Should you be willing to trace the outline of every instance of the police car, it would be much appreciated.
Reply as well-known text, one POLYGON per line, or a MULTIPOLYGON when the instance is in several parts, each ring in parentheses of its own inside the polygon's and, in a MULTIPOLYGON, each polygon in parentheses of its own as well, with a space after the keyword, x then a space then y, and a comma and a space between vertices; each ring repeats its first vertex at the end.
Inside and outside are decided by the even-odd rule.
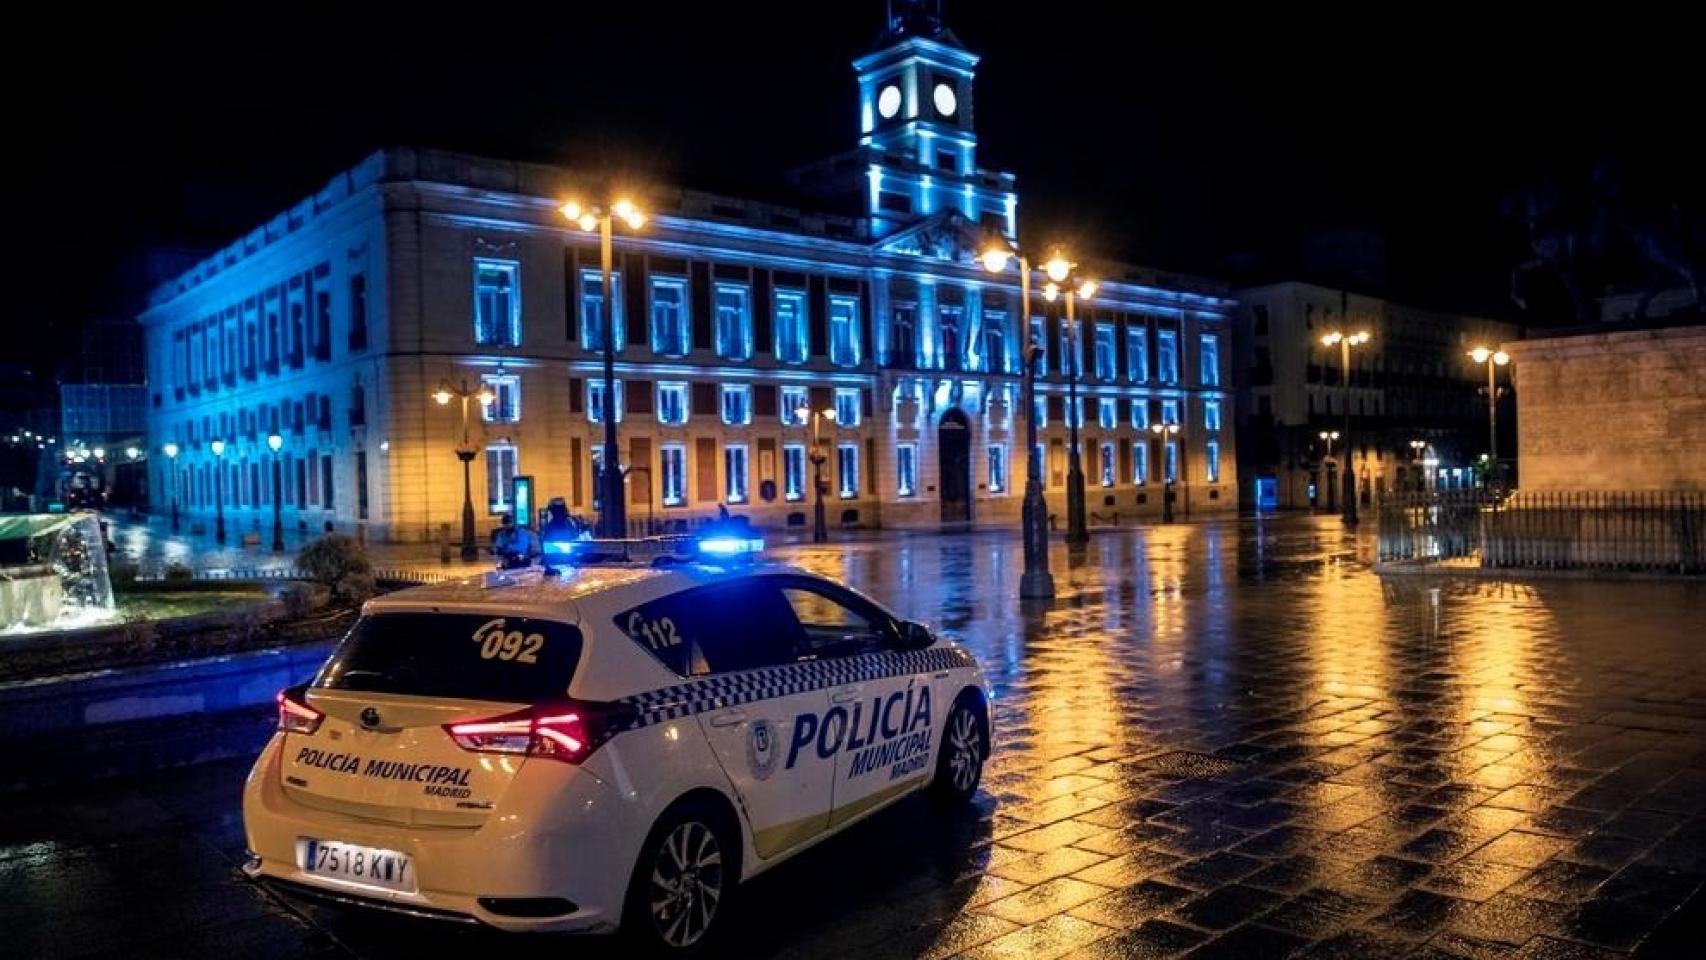
POLYGON ((278 728, 247 779, 243 805, 251 876, 301 892, 428 917, 476 921, 511 931, 624 932, 657 954, 686 955, 702 950, 724 926, 736 885, 916 791, 963 803, 975 793, 990 744, 984 681, 971 655, 856 592, 814 574, 736 559, 762 545, 747 539, 710 538, 692 545, 651 541, 547 543, 558 566, 410 589, 373 600, 311 683, 278 694, 278 728))

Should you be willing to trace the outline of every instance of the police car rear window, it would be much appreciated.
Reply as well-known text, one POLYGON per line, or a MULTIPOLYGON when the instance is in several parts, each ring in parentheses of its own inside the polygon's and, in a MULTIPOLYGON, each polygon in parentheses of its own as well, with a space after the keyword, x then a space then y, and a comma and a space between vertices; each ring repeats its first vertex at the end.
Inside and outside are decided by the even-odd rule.
POLYGON ((431 697, 530 703, 566 696, 580 656, 583 640, 577 627, 545 620, 484 614, 390 613, 364 617, 357 622, 313 683, 317 687, 431 697))

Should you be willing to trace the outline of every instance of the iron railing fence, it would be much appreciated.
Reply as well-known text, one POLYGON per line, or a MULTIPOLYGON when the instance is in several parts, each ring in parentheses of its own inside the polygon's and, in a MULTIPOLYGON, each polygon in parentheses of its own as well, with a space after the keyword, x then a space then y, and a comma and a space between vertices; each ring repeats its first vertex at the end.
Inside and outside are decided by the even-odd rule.
POLYGON ((1431 562, 1472 559, 1488 569, 1543 569, 1663 573, 1693 575, 1706 574, 1706 494, 1689 492, 1517 492, 1504 494, 1470 489, 1396 494, 1383 499, 1378 507, 1380 560, 1431 562))

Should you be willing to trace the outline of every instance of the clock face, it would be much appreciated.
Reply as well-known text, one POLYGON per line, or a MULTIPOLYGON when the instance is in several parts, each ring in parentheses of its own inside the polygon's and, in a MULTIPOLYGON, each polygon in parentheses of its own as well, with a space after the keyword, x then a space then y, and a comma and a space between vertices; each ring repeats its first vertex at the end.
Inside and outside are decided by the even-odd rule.
POLYGON ((899 111, 901 104, 901 92, 898 86, 892 84, 885 87, 880 91, 877 104, 878 110, 881 116, 886 119, 893 118, 899 111))
POLYGON ((953 87, 946 83, 939 83, 934 87, 933 102, 938 113, 946 117, 951 117, 957 109, 957 98, 953 87))

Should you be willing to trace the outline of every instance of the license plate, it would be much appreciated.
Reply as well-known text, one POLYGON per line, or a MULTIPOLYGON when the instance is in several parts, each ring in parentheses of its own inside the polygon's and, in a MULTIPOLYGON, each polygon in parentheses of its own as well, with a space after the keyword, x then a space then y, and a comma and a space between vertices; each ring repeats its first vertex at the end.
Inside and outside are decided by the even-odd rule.
POLYGON ((416 884, 410 857, 399 852, 353 844, 302 837, 297 843, 299 867, 308 873, 396 891, 415 892, 416 884))

